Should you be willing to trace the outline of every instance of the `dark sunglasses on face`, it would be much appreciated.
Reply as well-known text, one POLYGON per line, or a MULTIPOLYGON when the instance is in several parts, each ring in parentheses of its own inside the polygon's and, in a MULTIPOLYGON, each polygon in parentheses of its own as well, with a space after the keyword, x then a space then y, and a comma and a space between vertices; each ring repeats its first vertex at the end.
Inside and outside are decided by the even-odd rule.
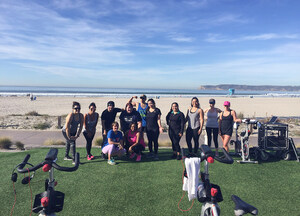
POLYGON ((76 110, 80 110, 82 108, 76 107, 73 108, 76 110))

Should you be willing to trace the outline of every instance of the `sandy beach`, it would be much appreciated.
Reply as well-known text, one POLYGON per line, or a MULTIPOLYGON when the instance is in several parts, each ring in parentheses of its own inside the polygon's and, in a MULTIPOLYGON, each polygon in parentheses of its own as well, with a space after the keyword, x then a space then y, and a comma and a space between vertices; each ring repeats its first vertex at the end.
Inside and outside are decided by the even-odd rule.
MULTIPOLYGON (((30 125, 42 122, 49 122, 52 126, 47 130, 57 130, 58 116, 62 116, 62 125, 67 114, 72 111, 72 101, 78 101, 82 106, 81 112, 84 113, 88 112, 88 107, 91 102, 95 102, 97 107, 97 112, 101 115, 102 111, 106 109, 107 102, 112 99, 115 103, 116 107, 123 108, 129 99, 129 98, 88 97, 38 97, 36 101, 32 101, 27 97, 14 97, 0 97, 0 124, 2 128, 25 129, 31 129, 30 125), (34 111, 43 116, 25 116, 26 113, 32 112, 34 111)), ((243 114, 244 117, 258 117, 262 118, 274 116, 285 117, 300 117, 300 97, 256 97, 252 98, 248 97, 215 97, 216 103, 216 107, 223 109, 223 102, 227 100, 231 102, 231 108, 235 110, 237 114, 243 114)), ((181 97, 162 97, 158 99, 155 99, 157 107, 161 109, 162 115, 162 123, 165 124, 165 118, 170 108, 172 102, 177 102, 181 111, 185 113, 190 105, 191 98, 181 97)), ((202 110, 209 107, 208 101, 210 97, 200 97, 199 99, 202 110)), ((98 129, 102 128, 100 122, 98 125, 98 129)), ((135 99, 134 101, 138 102, 139 100, 135 99)))

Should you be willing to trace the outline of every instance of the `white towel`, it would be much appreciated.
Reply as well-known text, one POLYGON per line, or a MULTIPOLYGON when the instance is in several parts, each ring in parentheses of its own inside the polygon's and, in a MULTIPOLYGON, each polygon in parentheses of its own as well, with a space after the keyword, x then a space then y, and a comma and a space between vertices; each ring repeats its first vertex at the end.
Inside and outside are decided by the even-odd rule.
POLYGON ((189 200, 190 201, 196 198, 197 198, 197 189, 199 182, 200 164, 201 161, 200 158, 186 158, 185 160, 185 164, 187 175, 188 178, 184 177, 183 190, 188 192, 188 196, 189 200))

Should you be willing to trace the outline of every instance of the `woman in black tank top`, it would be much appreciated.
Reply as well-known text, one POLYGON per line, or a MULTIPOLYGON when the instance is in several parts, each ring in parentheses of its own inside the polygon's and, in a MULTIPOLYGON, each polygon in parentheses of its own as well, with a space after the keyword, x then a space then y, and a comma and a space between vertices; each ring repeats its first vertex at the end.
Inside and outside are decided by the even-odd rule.
POLYGON ((236 118, 236 113, 235 111, 230 109, 230 103, 229 101, 225 101, 224 104, 224 110, 220 116, 219 123, 219 133, 221 137, 223 143, 223 147, 228 153, 229 149, 228 144, 231 138, 233 130, 233 123, 236 122, 241 122, 241 120, 236 118))

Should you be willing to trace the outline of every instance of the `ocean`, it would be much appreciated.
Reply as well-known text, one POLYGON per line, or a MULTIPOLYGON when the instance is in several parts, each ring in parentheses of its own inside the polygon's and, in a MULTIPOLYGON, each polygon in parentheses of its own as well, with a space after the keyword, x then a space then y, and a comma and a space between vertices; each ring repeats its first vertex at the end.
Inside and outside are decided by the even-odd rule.
MULTIPOLYGON (((149 97, 191 97, 195 96, 199 97, 208 96, 224 96, 229 95, 229 91, 221 90, 210 90, 188 89, 151 89, 129 88, 101 88, 79 87, 53 87, 31 86, 0 86, 0 96, 27 96, 32 93, 35 96, 50 96, 54 97, 56 96, 63 97, 61 96, 84 97, 128 97, 134 95, 146 94, 149 97)), ((234 95, 238 96, 255 97, 300 97, 300 92, 283 92, 249 91, 238 91, 236 90, 234 95)))

